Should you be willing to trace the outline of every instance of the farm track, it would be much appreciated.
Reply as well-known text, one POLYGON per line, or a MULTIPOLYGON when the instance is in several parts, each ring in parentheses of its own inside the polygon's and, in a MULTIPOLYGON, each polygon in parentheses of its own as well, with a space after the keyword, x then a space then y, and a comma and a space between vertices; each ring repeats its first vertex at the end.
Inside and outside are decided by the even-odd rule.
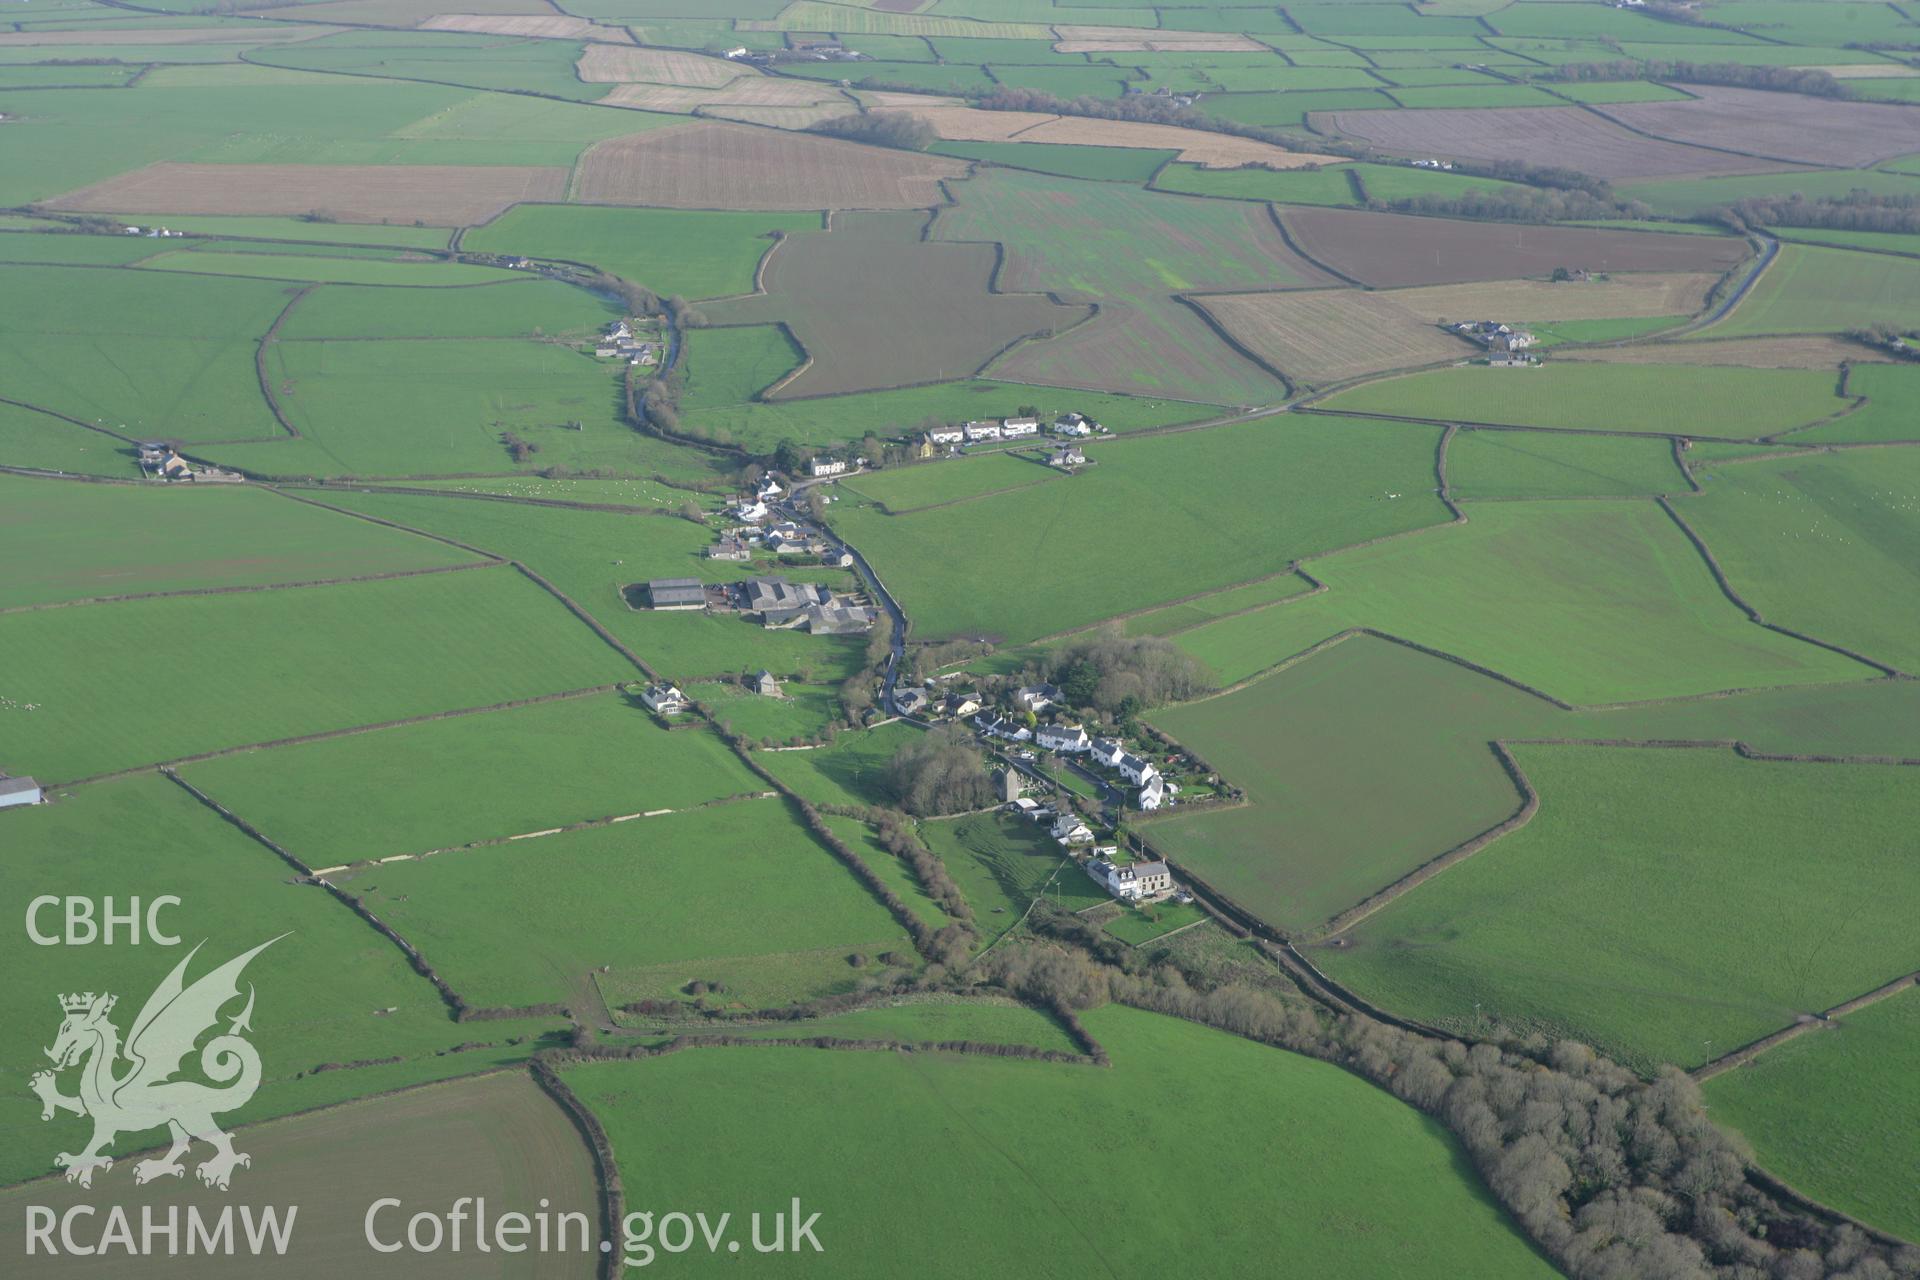
POLYGON ((1920 971, 1902 976, 1871 991, 1816 1014, 1804 1015, 1793 1025, 1741 1047, 1690 1072, 1694 1080, 1702 1083, 1727 1071, 1747 1064, 1771 1048, 1809 1032, 1831 1029, 1843 1017, 1920 984, 1920 971))

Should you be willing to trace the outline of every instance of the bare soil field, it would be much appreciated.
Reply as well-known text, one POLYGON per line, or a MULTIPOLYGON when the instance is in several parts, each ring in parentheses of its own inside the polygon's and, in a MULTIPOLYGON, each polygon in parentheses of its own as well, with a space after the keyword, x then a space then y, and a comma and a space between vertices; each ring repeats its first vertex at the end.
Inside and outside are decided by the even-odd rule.
POLYGON ((939 157, 722 123, 701 123, 649 132, 599 143, 586 153, 578 168, 576 198, 588 202, 650 205, 679 208, 757 210, 826 209, 901 209, 930 207, 945 201, 938 183, 965 175, 967 164, 939 157))
POLYGON ((1687 91, 1698 96, 1694 100, 1616 104, 1595 109, 1633 128, 1681 143, 1734 148, 1784 160, 1823 165, 1863 166, 1911 152, 1920 131, 1920 105, 1847 101, 1739 88, 1694 86, 1687 91))
POLYGON ((150 29, 13 31, 0 33, 0 47, 54 45, 65 46, 243 44, 281 43, 305 40, 338 32, 342 28, 319 25, 261 24, 238 28, 168 28, 150 29))
POLYGON ((824 104, 837 104, 849 111, 854 108, 837 88, 823 83, 784 79, 744 77, 718 89, 649 84, 620 84, 600 100, 600 104, 673 114, 705 113, 724 108, 809 108, 824 104))
POLYGON ((1582 227, 1479 223, 1327 208, 1288 207, 1282 217, 1297 246, 1310 257, 1368 285, 1382 288, 1511 279, 1517 275, 1548 275, 1556 266, 1613 272, 1723 272, 1748 255, 1746 242, 1720 237, 1619 231, 1582 227))
POLYGON ((45 202, 56 209, 125 213, 295 216, 317 211, 346 222, 417 221, 432 225, 461 226, 488 221, 513 204, 525 201, 555 201, 565 198, 567 170, 561 167, 414 165, 329 165, 211 164, 159 162, 45 202))
POLYGON ((857 107, 842 96, 809 105, 756 105, 725 103, 705 105, 697 109, 700 116, 793 131, 803 131, 823 121, 857 113, 857 107))
POLYGON ((1824 72, 1836 79, 1912 78, 1920 75, 1920 68, 1888 63, 1862 63, 1854 64, 1809 66, 1799 69, 1824 72))
POLYGON ((1466 284, 1429 286, 1393 291, 1391 299, 1428 323, 1441 319, 1506 318, 1530 321, 1557 321, 1691 315, 1703 309, 1707 293, 1719 277, 1715 272, 1621 274, 1599 281, 1554 283, 1542 280, 1502 280, 1466 284))
POLYGON ((903 110, 929 121, 943 140, 1045 142, 1051 144, 1177 150, 1179 160, 1215 169, 1254 165, 1283 170, 1311 164, 1341 163, 1341 157, 1289 151, 1265 142, 1169 125, 1079 117, 1062 117, 1039 112, 998 111, 962 106, 943 106, 930 108, 880 107, 879 111, 903 110))
POLYGON ((632 36, 623 28, 598 25, 581 18, 558 15, 505 15, 450 13, 435 15, 419 25, 420 29, 541 38, 599 41, 608 44, 631 44, 632 36))
POLYGON ((1039 293, 989 293, 997 253, 993 245, 920 240, 923 214, 896 212, 837 216, 829 234, 798 236, 782 244, 767 262, 762 281, 768 293, 702 307, 715 325, 784 323, 810 360, 765 398, 789 399, 945 381, 970 376, 1017 339, 1065 330, 1088 318, 1089 307, 1060 305, 1039 293))
MULTIPOLYGON (((1516 160, 1535 165, 1567 166, 1598 177, 1613 179, 1770 172, 1787 168, 1779 163, 1647 138, 1580 107, 1523 107, 1348 111, 1309 114, 1309 125, 1321 132, 1335 132, 1366 141, 1388 152, 1410 156, 1492 161, 1516 160)), ((1818 103, 1795 96, 1792 102, 1818 103)))
POLYGON ((1321 386, 1374 372, 1474 356, 1475 347, 1442 331, 1398 303, 1395 296, 1352 289, 1201 296, 1193 299, 1240 343, 1274 365, 1298 385, 1321 386))
POLYGON ((1837 368, 1841 363, 1889 363, 1890 357, 1869 347, 1825 335, 1744 339, 1675 341, 1620 347, 1565 351, 1556 355, 1558 360, 1648 364, 1674 364, 1795 369, 1837 368))
POLYGON ((578 77, 586 83, 613 83, 642 82, 705 88, 717 88, 744 77, 762 78, 757 70, 724 60, 681 51, 631 47, 595 46, 586 49, 576 65, 578 77))
POLYGON ((1219 32, 1145 29, 1136 27, 1069 25, 1055 25, 1054 30, 1062 43, 1092 43, 1123 46, 1129 51, 1173 50, 1266 52, 1268 48, 1242 35, 1219 32))

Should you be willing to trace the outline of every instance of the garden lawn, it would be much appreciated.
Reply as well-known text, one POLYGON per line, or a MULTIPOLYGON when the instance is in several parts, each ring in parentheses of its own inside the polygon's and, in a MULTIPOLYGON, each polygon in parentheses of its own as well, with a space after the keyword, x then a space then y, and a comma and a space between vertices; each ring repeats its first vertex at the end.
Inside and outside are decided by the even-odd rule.
POLYGON ((174 597, 20 613, 0 617, 0 648, 12 658, 0 678, 0 754, 8 768, 47 780, 76 778, 224 748, 593 686, 633 677, 635 670, 540 589, 505 567, 391 580, 206 597, 174 597))
POLYGON ((1325 408, 1397 416, 1566 429, 1752 439, 1812 423, 1847 408, 1849 402, 1836 395, 1833 375, 1821 370, 1759 369, 1694 366, 1556 363, 1524 370, 1468 366, 1392 378, 1345 391, 1323 402, 1325 408))
MULTIPOLYGON (((571 1066, 565 1080, 605 1125, 633 1203, 661 1203, 670 1191, 690 1204, 784 1207, 794 1196, 819 1219, 822 1252, 788 1256, 796 1272, 853 1279, 898 1276, 898 1223, 910 1220, 927 1253, 918 1269, 932 1277, 1009 1273, 1137 1277, 1164 1275, 1169 1257, 1202 1274, 1256 1274, 1276 1256, 1311 1256, 1317 1277, 1381 1280, 1456 1271, 1491 1278, 1554 1274, 1502 1217, 1440 1125, 1337 1068, 1158 1015, 1111 1006, 1084 1016, 1113 1059, 1111 1069, 945 1054, 851 1054, 780 1048, 699 1050, 645 1061, 571 1066), (1128 1175, 1151 1163, 1161 1210, 1131 1225, 1121 1246, 1094 1225, 1129 1213, 1140 1195, 1128 1175), (1183 1105, 1140 1109, 1122 1126, 1112 1120, 1143 1092, 1180 1097, 1183 1105), (1355 1201, 1378 1196, 1396 1207, 1384 1218, 1356 1216, 1355 1201)), ((700 1274, 732 1273, 728 1256, 695 1251, 677 1259, 700 1274)))
POLYGON ((1283 416, 1193 432, 1090 446, 1091 465, 1067 479, 911 515, 893 517, 850 500, 831 508, 834 528, 859 548, 908 611, 916 640, 982 634, 1015 643, 1278 571, 1295 558, 1445 519, 1433 490, 1434 429, 1363 426, 1344 420, 1283 416), (1115 512, 1124 512, 1136 537, 1116 537, 1115 512), (992 555, 954 555, 956 546, 993 547, 992 555))
POLYGON ((887 764, 898 750, 917 739, 923 731, 903 722, 895 722, 872 729, 843 733, 829 746, 801 751, 765 751, 755 754, 756 762, 814 805, 844 805, 848 806, 891 805, 898 802, 887 779, 887 764))
POLYGON ((616 693, 602 693, 468 716, 455 717, 301 744, 235 754, 187 766, 181 774, 311 866, 320 867, 508 837, 579 822, 670 808, 678 809, 765 789, 712 732, 700 726, 668 732, 636 701, 616 693))
MULTIPOLYGON (((896 921, 832 854, 803 828, 784 801, 769 798, 381 866, 352 877, 347 885, 404 937, 473 1005, 577 1004, 592 971, 611 965, 608 987, 645 977, 664 998, 692 980, 723 981, 732 997, 758 1007, 757 988, 731 971, 729 964, 824 952, 913 951, 896 921), (494 925, 510 917, 516 928, 503 937, 494 925)), ((858 975, 842 960, 849 984, 858 975)))
POLYGON ((477 563, 479 556, 292 501, 256 488, 235 486, 112 487, 0 475, 0 537, 14 553, 0 567, 0 609, 101 597, 303 582, 477 563))
POLYGON ((532 204, 521 204, 464 236, 463 247, 471 251, 586 263, 610 274, 645 286, 663 297, 671 295, 700 298, 749 292, 754 288, 756 266, 781 235, 820 229, 818 213, 727 212, 532 204))
MULTIPOLYGON (((10 980, 0 991, 0 1020, 17 1031, 0 1055, 0 1071, 24 1088, 27 1074, 48 1064, 39 1047, 52 1042, 61 1015, 53 994, 80 986, 119 995, 121 1028, 192 946, 205 943, 187 970, 189 981, 279 934, 287 934, 249 963, 244 981, 258 987, 251 1037, 263 1060, 263 1087, 230 1121, 245 1124, 403 1085, 482 1070, 541 1048, 536 1039, 511 1049, 448 1053, 461 1043, 538 1034, 554 1023, 491 1023, 483 1037, 456 1023, 432 986, 413 972, 401 951, 319 888, 293 884, 289 867, 174 784, 154 774, 81 788, 51 804, 6 814, 9 857, 0 861, 0 895, 20 905, 44 894, 145 902, 170 894, 181 901, 158 916, 163 927, 182 938, 182 946, 127 945, 122 933, 112 946, 87 947, 84 980, 77 980, 71 948, 33 945, 17 918, 0 948, 10 980), (391 1067, 314 1072, 319 1066, 390 1057, 405 1059, 391 1067)), ((86 1123, 70 1115, 43 1124, 36 1107, 22 1104, 0 1113, 0 1184, 53 1172, 51 1155, 85 1142, 86 1123)), ((128 1131, 113 1151, 120 1155, 152 1145, 152 1131, 128 1131)), ((131 1169, 115 1168, 106 1185, 131 1186, 131 1169)), ((57 911, 46 911, 40 924, 58 932, 57 911)))
POLYGON ((10 399, 104 425, 131 437, 202 441, 281 435, 260 389, 254 366, 255 344, 290 299, 285 284, 140 272, 132 269, 0 265, 0 295, 9 301, 0 311, 0 381, 10 399))
POLYGON ((1905 925, 1920 895, 1920 775, 1896 766, 1760 762, 1720 750, 1521 746, 1514 753, 1542 801, 1531 823, 1403 896, 1348 932, 1346 948, 1318 950, 1315 962, 1378 1007, 1465 1033, 1494 1024, 1583 1040, 1645 1072, 1662 1062, 1694 1066, 1920 967, 1920 945, 1905 925))
POLYGON ((1920 326, 1920 260, 1801 245, 1783 245, 1777 257, 1731 314, 1702 333, 1715 337, 1826 332, 1838 333, 1880 325, 1909 332, 1920 326))
POLYGON ((1736 464, 1712 469, 1703 480, 1704 493, 1678 503, 1676 509, 1708 544, 1736 590, 1770 622, 1849 648, 1905 671, 1920 670, 1920 449, 1885 447, 1736 464))
POLYGON ((1243 907, 1288 933, 1305 933, 1458 844, 1510 817, 1522 801, 1490 745, 1494 738, 1553 732, 1563 715, 1541 700, 1460 666, 1388 641, 1361 635, 1229 695, 1154 713, 1153 722, 1247 792, 1247 805, 1157 817, 1139 827, 1155 847, 1243 907))
POLYGON ((1909 1066, 1920 1053, 1920 992, 1911 989, 1845 1016, 1831 1025, 1768 1050, 1752 1063, 1709 1080, 1704 1090, 1715 1121, 1738 1131, 1754 1148, 1759 1164, 1814 1198, 1908 1240, 1920 1235, 1920 1207, 1909 1192, 1920 1180, 1920 1096, 1910 1086, 1909 1066))
POLYGON ((1687 491, 1688 486, 1674 461, 1671 444, 1664 440, 1553 433, 1467 430, 1457 434, 1448 447, 1447 470, 1450 493, 1456 499, 1586 497, 1645 495, 1687 491))

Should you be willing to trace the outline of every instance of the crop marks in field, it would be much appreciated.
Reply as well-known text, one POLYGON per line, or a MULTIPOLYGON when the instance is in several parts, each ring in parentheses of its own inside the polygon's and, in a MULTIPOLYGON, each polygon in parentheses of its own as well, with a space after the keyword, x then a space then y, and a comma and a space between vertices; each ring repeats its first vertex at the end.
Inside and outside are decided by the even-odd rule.
POLYGON ((1345 290, 1221 294, 1197 297, 1195 301, 1239 343, 1282 371, 1297 387, 1323 385, 1383 370, 1467 358, 1476 353, 1472 347, 1403 307, 1393 294, 1345 290))
POLYGON ((604 142, 587 151, 576 172, 576 196, 580 201, 700 209, 762 210, 926 208, 943 202, 939 182, 964 175, 964 162, 804 135, 787 135, 729 124, 697 123, 604 142))

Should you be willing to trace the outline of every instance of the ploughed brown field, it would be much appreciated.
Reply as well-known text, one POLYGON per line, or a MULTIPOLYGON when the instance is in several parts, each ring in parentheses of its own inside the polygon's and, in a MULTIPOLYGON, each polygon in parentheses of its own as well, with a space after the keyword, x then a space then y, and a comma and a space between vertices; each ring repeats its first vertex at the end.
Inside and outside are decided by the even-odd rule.
MULTIPOLYGON (((1641 178, 1772 172, 1792 167, 1777 162, 1648 138, 1580 107, 1449 108, 1311 113, 1313 127, 1364 140, 1389 153, 1408 156, 1487 161, 1512 160, 1539 166, 1563 166, 1606 179, 1641 178)), ((1648 104, 1687 107, 1692 103, 1648 104)), ((1795 97, 1796 104, 1819 101, 1795 97)))
POLYGON ((753 68, 721 59, 677 50, 604 46, 586 48, 576 64, 578 77, 585 83, 642 82, 708 88, 715 88, 743 77, 757 77, 761 74, 753 68))
POLYGON ((1847 101, 1731 87, 1688 86, 1696 100, 1620 104, 1598 107, 1598 111, 1635 129, 1681 143, 1737 149, 1747 153, 1812 164, 1862 166, 1913 152, 1920 143, 1920 105, 1847 101))
POLYGON ((941 157, 724 123, 696 123, 603 142, 588 150, 578 167, 576 198, 589 202, 650 205, 680 208, 754 210, 926 208, 946 202, 939 182, 965 175, 967 163, 941 157))
POLYGON ((1394 291, 1391 299, 1425 321, 1436 322, 1442 318, 1463 319, 1499 316, 1535 322, 1692 315, 1704 308, 1706 295, 1720 275, 1709 272, 1619 274, 1602 280, 1561 282, 1521 279, 1463 284, 1427 286, 1394 291))
POLYGON ((486 222, 516 202, 564 199, 568 170, 560 167, 401 165, 322 165, 212 164, 159 162, 47 201, 49 208, 138 214, 295 215, 318 212, 342 221, 371 222, 386 220, 455 226, 486 222))
POLYGON ((791 237, 776 249, 763 272, 765 294, 703 306, 712 323, 729 325, 783 323, 809 357, 799 371, 765 393, 767 399, 799 398, 944 381, 971 375, 1018 339, 1064 331, 1088 319, 1090 307, 1060 305, 1041 293, 989 293, 997 253, 993 245, 921 240, 924 214, 897 212, 838 215, 830 232, 791 237))
POLYGON ((1239 343, 1278 369, 1298 386, 1320 386, 1374 372, 1474 357, 1480 349, 1443 331, 1399 304, 1391 294, 1344 289, 1202 296, 1193 299, 1239 343))
POLYGON ((1746 257, 1750 248, 1742 241, 1731 238, 1523 224, 1474 223, 1366 211, 1288 207, 1281 218, 1301 252, 1332 269, 1374 287, 1425 285, 1549 275, 1556 266, 1613 272, 1723 272, 1746 257))
POLYGON ((556 39, 579 39, 624 44, 631 43, 631 35, 623 28, 596 25, 582 18, 553 14, 541 15, 466 14, 436 14, 420 25, 420 29, 556 39))

